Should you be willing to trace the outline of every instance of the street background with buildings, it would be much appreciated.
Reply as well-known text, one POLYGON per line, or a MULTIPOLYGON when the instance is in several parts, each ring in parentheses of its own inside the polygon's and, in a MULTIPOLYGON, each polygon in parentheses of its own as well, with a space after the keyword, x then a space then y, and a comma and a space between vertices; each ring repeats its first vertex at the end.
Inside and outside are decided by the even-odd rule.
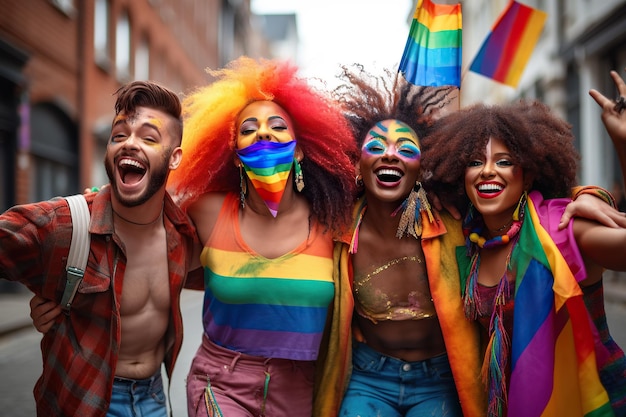
MULTIPOLYGON (((253 11, 253 0, 0 0, 0 213, 14 205, 78 193, 87 187, 105 184, 107 179, 102 162, 113 116, 114 92, 121 84, 136 79, 149 79, 162 83, 182 95, 211 81, 205 68, 219 68, 241 55, 299 60, 304 56, 300 42, 299 22, 303 17, 293 13, 258 14, 253 11)), ((549 17, 517 89, 502 85, 464 69, 461 90, 461 107, 481 100, 490 103, 510 101, 520 97, 536 98, 544 102, 572 125, 581 157, 579 183, 600 185, 614 192, 617 197, 624 194, 618 162, 600 119, 600 109, 588 95, 589 89, 596 88, 609 97, 617 95, 608 71, 614 69, 626 76, 626 0, 519 0, 525 4, 546 11, 549 17)), ((384 35, 390 26, 404 25, 407 37, 416 1, 404 0, 406 12, 393 22, 379 12, 394 0, 367 1, 335 0, 331 2, 314 2, 328 15, 340 10, 346 22, 352 18, 345 5, 372 13, 361 24, 364 30, 376 32, 376 48, 385 48, 389 41, 384 35)), ((510 0, 463 0, 463 68, 467 68, 497 18, 510 0)), ((16 319, 6 312, 10 299, 29 300, 23 288, 0 280, 0 335, 18 319, 24 327, 25 312, 20 309, 16 319)), ((621 306, 626 306, 626 276, 608 271, 605 276, 605 296, 613 311, 626 318, 621 306)), ((321 18, 318 25, 306 25, 308 38, 325 35, 354 44, 362 42, 357 31, 331 25, 321 18)), ((620 328, 611 327, 626 344, 626 321, 616 321, 625 325, 620 328)), ((0 414, 4 414, 7 395, 0 386, 0 414)), ((339 47, 338 41, 324 46, 329 51, 339 47)), ((433 0, 442 3, 457 3, 449 0, 433 0)), ((350 48, 342 47, 347 57, 350 48)), ((398 65, 399 57, 389 65, 398 65)))

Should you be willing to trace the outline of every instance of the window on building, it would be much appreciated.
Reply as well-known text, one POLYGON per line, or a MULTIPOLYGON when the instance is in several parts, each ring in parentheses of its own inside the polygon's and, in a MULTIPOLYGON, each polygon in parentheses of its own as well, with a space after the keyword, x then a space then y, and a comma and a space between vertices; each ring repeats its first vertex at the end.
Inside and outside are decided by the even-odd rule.
POLYGON ((110 21, 109 6, 109 0, 95 0, 94 9, 94 52, 96 64, 105 69, 108 69, 110 64, 109 25, 110 21))
POLYGON ((37 201, 46 200, 56 196, 68 195, 80 192, 78 188, 79 178, 78 138, 76 126, 60 108, 50 103, 43 103, 32 106, 30 121, 31 141, 31 154, 34 165, 34 180, 29 197, 31 201, 37 201))
POLYGON ((150 50, 149 43, 148 39, 144 36, 141 40, 135 52, 135 80, 150 80, 150 50))
POLYGON ((115 62, 117 79, 122 82, 128 81, 131 74, 130 67, 131 48, 130 45, 131 40, 130 35, 130 23, 128 15, 126 12, 122 12, 117 20, 116 29, 116 44, 115 62))

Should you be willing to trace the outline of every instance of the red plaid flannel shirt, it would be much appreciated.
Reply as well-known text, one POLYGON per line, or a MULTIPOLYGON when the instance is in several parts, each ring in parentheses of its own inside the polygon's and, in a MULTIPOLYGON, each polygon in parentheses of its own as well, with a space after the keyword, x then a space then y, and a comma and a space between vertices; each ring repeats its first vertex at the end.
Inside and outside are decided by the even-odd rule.
MULTIPOLYGON (((106 416, 109 405, 120 343, 120 298, 126 263, 126 256, 118 237, 114 234, 110 196, 110 188, 106 187, 99 193, 86 196, 91 213, 91 246, 85 275, 73 302, 69 316, 62 314, 53 328, 42 339, 43 374, 36 383, 34 391, 38 416, 106 416)), ((65 269, 71 237, 71 217, 68 205, 63 198, 56 198, 48 201, 14 207, 0 216, 0 277, 23 283, 32 291, 46 298, 60 302, 65 285, 65 269)), ((165 361, 167 373, 170 378, 182 344, 183 328, 179 297, 192 257, 195 232, 184 214, 167 195, 164 208, 167 243, 171 306, 170 324, 167 336, 165 361)))

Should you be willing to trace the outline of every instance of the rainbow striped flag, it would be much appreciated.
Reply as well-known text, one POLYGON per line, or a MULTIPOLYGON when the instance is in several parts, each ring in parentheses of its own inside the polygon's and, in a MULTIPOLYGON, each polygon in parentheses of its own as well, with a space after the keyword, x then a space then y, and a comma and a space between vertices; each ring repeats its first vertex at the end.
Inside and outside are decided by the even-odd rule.
POLYGON ((590 317, 584 303, 581 290, 566 261, 549 235, 541 225, 536 208, 543 202, 540 193, 533 192, 528 200, 526 218, 520 233, 520 239, 512 257, 514 261, 513 272, 517 276, 516 285, 512 342, 511 377, 508 398, 508 417, 533 417, 584 416, 588 417, 613 416, 608 394, 600 382, 596 360, 595 341, 590 317))
POLYGON ((461 76, 462 17, 460 4, 452 5, 436 4, 429 0, 419 0, 413 18, 408 39, 403 54, 399 69, 407 81, 419 86, 455 86, 460 89, 461 76))
POLYGON ((511 1, 507 8, 499 17, 470 66, 470 71, 481 74, 494 80, 513 87, 517 87, 522 74, 542 31, 547 16, 545 12, 519 3, 515 1, 511 1))

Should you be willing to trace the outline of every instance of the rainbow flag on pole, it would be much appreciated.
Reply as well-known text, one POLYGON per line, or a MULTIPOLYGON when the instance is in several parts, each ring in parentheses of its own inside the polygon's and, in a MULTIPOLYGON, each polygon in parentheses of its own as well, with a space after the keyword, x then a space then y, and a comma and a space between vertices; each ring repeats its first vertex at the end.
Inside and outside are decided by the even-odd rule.
POLYGON ((462 21, 461 4, 454 5, 436 4, 429 0, 419 0, 413 18, 408 39, 403 54, 399 69, 407 81, 419 86, 453 86, 460 87, 461 72, 462 21))
POLYGON ((517 87, 522 74, 543 29, 547 14, 540 10, 521 4, 516 1, 511 1, 507 8, 499 17, 469 68, 470 71, 480 74, 512 87, 517 87))

